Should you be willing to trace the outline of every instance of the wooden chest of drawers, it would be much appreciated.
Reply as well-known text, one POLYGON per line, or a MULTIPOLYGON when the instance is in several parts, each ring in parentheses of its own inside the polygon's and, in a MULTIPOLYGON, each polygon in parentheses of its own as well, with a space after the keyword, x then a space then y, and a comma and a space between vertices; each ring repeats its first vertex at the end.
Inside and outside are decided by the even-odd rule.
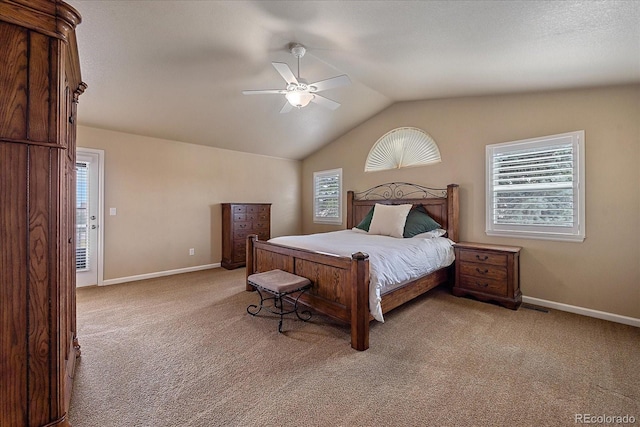
POLYGON ((452 291, 454 295, 459 296, 470 295, 484 301, 495 301, 504 306, 513 309, 517 309, 521 303, 522 299, 519 283, 519 261, 520 247, 461 242, 454 245, 456 271, 454 287, 452 291))
POLYGON ((258 240, 268 240, 270 237, 270 208, 271 204, 257 203, 222 203, 222 267, 232 269, 244 266, 246 261, 246 240, 248 235, 253 234, 258 235, 258 240))

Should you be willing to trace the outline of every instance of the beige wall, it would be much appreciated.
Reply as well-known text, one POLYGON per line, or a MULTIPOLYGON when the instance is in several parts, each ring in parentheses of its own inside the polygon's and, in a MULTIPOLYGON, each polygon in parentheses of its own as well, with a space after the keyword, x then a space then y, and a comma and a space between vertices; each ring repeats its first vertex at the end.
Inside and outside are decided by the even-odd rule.
POLYGON ((521 257, 521 289, 526 296, 632 317, 640 317, 640 85, 502 96, 476 97, 396 103, 303 161, 302 170, 302 224, 304 233, 332 230, 337 227, 315 225, 312 221, 312 175, 314 171, 343 167, 344 189, 363 190, 383 182, 406 181, 431 186, 445 187, 449 182, 461 185, 461 240, 523 246, 521 257), (485 145, 585 129, 586 165, 586 239, 583 243, 489 237, 485 233, 485 145), (438 165, 364 174, 364 163, 371 146, 387 131, 400 126, 415 126, 427 131, 439 145, 443 161, 438 165))
POLYGON ((104 276, 105 280, 218 263, 221 261, 221 202, 272 202, 272 236, 301 233, 300 202, 301 162, 213 148, 87 127, 78 126, 78 146, 105 150, 105 169, 104 276), (117 208, 117 216, 109 216, 110 207, 117 208), (195 256, 188 256, 189 248, 195 248, 195 256))

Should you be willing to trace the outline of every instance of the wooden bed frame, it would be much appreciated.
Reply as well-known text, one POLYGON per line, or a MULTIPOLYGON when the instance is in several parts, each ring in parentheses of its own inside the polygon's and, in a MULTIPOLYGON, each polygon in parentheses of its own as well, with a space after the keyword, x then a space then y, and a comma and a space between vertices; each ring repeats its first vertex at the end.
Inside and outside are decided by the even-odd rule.
MULTIPOLYGON (((347 257, 289 247, 258 240, 256 235, 249 235, 247 239, 247 277, 254 273, 280 269, 310 279, 314 286, 300 298, 299 303, 351 325, 351 346, 360 352, 369 348, 369 322, 373 320, 369 308, 369 262, 367 254, 359 252, 347 257)), ((358 193, 347 191, 347 229, 351 229, 363 219, 375 203, 423 205, 431 217, 441 224, 451 240, 458 241, 459 204, 458 185, 452 184, 445 189, 434 189, 406 183, 388 183, 358 193)), ((382 312, 387 312, 441 284, 448 282, 452 276, 450 268, 445 268, 406 284, 382 296, 382 312)), ((247 283, 246 291, 254 291, 253 287, 247 283)))

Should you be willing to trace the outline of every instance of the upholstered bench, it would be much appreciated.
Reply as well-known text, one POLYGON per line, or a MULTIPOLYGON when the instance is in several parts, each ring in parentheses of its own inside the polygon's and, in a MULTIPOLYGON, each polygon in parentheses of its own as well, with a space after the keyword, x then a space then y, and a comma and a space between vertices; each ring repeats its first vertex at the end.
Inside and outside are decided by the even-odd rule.
POLYGON ((307 321, 311 318, 311 313, 305 310, 302 317, 298 311, 298 300, 302 294, 312 286, 311 280, 293 274, 278 269, 265 272, 252 274, 247 278, 247 282, 255 288, 260 297, 260 305, 249 305, 246 311, 254 317, 263 309, 280 316, 278 331, 282 334, 282 325, 284 315, 294 313, 300 320, 307 321), (285 311, 283 304, 283 297, 294 293, 298 293, 295 299, 291 310, 285 311), (264 298, 263 294, 261 290, 273 295, 273 297, 264 298), (265 305, 265 301, 273 300, 273 306, 265 305))

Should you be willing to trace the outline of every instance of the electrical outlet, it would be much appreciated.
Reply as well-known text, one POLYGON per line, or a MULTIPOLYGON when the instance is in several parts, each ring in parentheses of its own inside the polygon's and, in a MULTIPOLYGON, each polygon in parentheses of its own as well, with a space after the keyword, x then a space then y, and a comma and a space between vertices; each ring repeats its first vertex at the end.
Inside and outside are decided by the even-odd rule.
POLYGON ((195 250, 194 248, 190 248, 189 251, 189 255, 191 256, 195 255, 195 250))

